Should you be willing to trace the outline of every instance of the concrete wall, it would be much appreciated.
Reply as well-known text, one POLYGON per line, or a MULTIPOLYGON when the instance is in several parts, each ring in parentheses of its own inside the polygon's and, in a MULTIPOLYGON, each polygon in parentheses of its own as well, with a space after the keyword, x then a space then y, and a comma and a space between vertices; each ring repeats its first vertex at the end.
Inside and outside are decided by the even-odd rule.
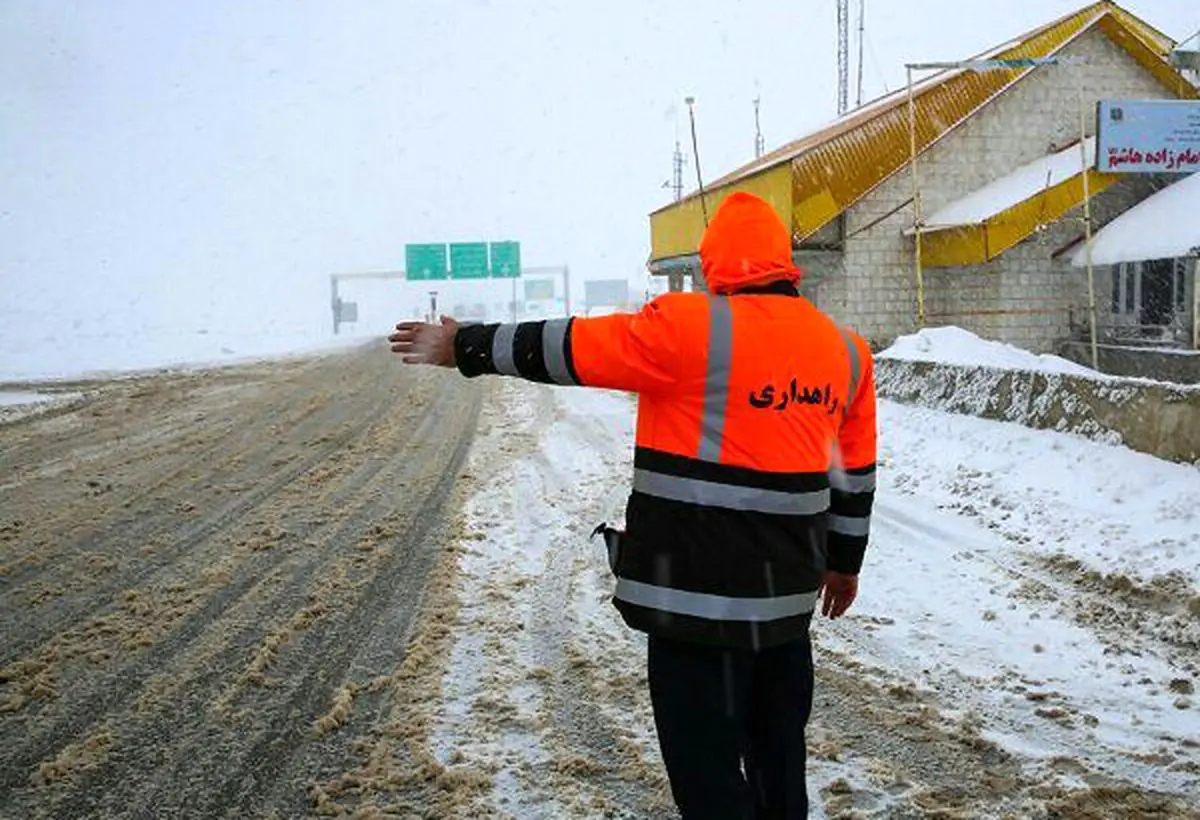
MULTIPOLYGON (((925 153, 919 160, 924 211, 927 215, 1079 137, 1080 83, 1086 100, 1088 133, 1094 132, 1094 102, 1101 97, 1163 98, 1170 94, 1145 70, 1099 31, 1091 31, 1063 51, 1087 62, 1041 67, 925 153)), ((1048 352, 1067 334, 1071 312, 1081 322, 1087 293, 1084 274, 1050 255, 1083 232, 1077 212, 986 265, 966 269, 930 270, 926 278, 926 308, 930 325, 957 324, 985 337, 1004 340, 1037 352, 1048 352)), ((913 206, 900 207, 913 196, 908 170, 891 178, 847 212, 845 254, 810 290, 819 305, 881 346, 915 329, 916 290, 913 280, 913 243, 901 233, 913 224, 913 206), (901 210, 864 231, 865 227, 899 206, 901 210)), ((1131 178, 1097 198, 1097 222, 1102 223, 1150 193, 1147 183, 1131 178)))
POLYGON ((1171 461, 1200 464, 1200 387, 1161 385, 1120 379, 1102 380, 1063 375, 883 359, 876 359, 876 383, 879 396, 900 402, 992 419, 1019 423, 1029 427, 1075 433, 1094 440, 1123 445, 1171 461))
MULTIPOLYGON (((1200 385, 1200 351, 1161 350, 1105 345, 1097 345, 1100 371, 1117 376, 1139 377, 1185 385, 1200 385)), ((1060 347, 1060 355, 1091 368, 1091 347, 1087 342, 1067 342, 1060 347)))

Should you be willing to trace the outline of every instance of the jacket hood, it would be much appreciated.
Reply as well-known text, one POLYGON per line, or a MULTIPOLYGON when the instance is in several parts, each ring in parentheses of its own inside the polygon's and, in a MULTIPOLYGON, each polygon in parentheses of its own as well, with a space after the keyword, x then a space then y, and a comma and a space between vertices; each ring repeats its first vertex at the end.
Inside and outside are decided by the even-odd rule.
POLYGON ((744 192, 737 192, 727 197, 718 208, 704 234, 699 249, 701 266, 709 291, 713 293, 729 293, 750 285, 759 285, 778 280, 798 281, 804 272, 792 262, 790 233, 772 207, 761 198, 744 192))

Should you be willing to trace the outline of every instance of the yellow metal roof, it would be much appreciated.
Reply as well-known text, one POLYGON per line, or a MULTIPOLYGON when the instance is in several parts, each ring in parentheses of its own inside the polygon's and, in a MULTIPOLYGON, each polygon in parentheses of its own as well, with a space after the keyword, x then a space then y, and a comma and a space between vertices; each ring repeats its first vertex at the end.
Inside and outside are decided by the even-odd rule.
MULTIPOLYGON (((813 134, 783 146, 715 181, 705 189, 705 199, 710 211, 728 194, 740 190, 754 191, 768 199, 792 229, 794 242, 811 236, 908 163, 910 155, 909 120, 906 89, 870 103, 813 134)), ((977 57, 999 59, 1050 57, 1083 33, 1096 27, 1132 56, 1178 98, 1200 98, 1195 88, 1166 61, 1174 42, 1114 2, 1097 2, 977 57)), ((913 86, 917 150, 921 153, 929 148, 1034 69, 1030 68, 1010 71, 972 72, 959 69, 943 71, 913 86)), ((652 261, 696 253, 704 226, 697 192, 650 214, 652 261)))

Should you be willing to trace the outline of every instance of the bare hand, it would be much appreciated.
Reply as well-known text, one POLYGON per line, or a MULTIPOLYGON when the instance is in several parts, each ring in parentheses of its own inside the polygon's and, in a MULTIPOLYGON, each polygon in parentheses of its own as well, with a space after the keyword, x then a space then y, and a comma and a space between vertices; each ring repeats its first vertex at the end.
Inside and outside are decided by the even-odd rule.
POLYGON ((391 351, 402 356, 402 361, 406 364, 427 364, 445 367, 454 367, 456 363, 454 344, 455 337, 459 328, 459 323, 450 317, 442 316, 439 325, 412 321, 398 323, 395 327, 395 332, 388 337, 391 351))
POLYGON ((838 618, 848 610, 856 598, 858 590, 858 576, 828 571, 823 574, 821 595, 822 599, 822 614, 830 618, 838 618))

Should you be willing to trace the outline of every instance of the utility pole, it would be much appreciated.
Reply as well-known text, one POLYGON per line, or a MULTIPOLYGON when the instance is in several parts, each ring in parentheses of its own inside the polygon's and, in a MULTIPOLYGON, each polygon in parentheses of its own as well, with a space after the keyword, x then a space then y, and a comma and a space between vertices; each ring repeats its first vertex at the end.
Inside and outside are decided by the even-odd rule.
POLYGON ((689 96, 685 98, 685 103, 688 107, 691 130, 692 147, 701 207, 705 229, 709 225, 707 207, 698 151, 698 144, 694 111, 695 97, 689 96))
POLYGON ((765 141, 761 131, 760 122, 760 97, 756 96, 753 101, 755 117, 755 129, 756 133, 755 142, 755 157, 758 158, 762 156, 765 151, 765 141))

